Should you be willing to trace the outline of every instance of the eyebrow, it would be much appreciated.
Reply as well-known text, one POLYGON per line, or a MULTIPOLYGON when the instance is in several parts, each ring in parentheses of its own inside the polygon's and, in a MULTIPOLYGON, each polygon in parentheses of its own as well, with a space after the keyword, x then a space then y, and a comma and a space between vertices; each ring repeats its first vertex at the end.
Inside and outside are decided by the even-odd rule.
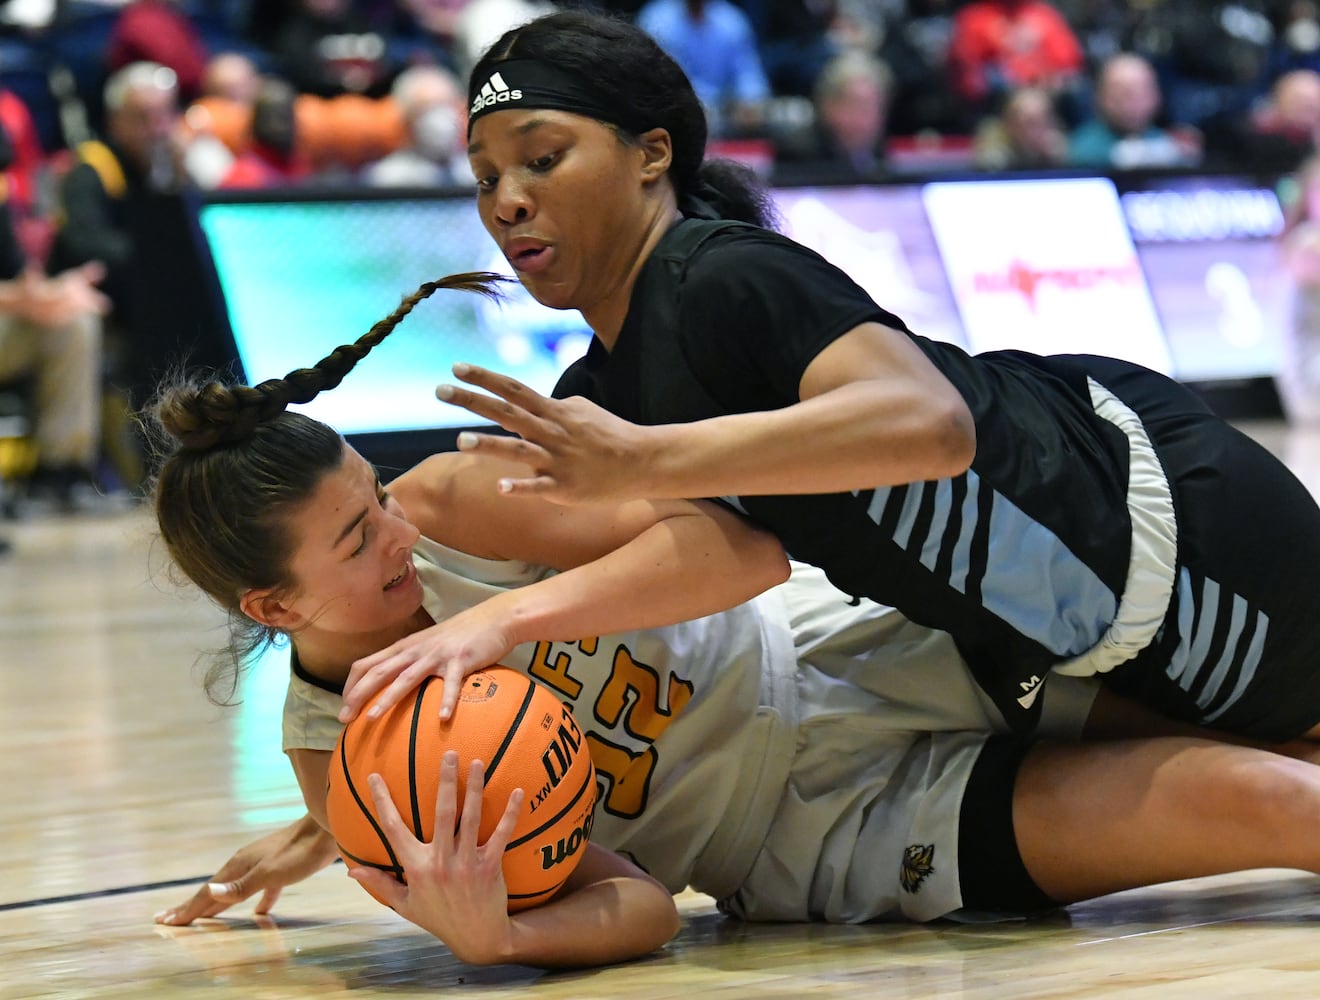
POLYGON ((367 510, 364 508, 360 513, 349 522, 336 538, 331 548, 337 548, 344 540, 364 520, 367 515, 367 510))
MULTIPOLYGON (((535 129, 553 123, 548 119, 538 117, 530 119, 517 127, 514 131, 520 137, 524 136, 535 129)), ((468 155, 471 156, 481 153, 484 149, 484 144, 478 143, 470 144, 468 148, 468 155)))

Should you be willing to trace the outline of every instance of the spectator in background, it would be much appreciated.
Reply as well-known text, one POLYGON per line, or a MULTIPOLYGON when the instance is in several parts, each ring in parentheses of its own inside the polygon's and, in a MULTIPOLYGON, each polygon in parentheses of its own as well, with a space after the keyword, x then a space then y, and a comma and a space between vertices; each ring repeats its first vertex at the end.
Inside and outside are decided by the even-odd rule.
POLYGON ((759 55, 757 41, 747 16, 728 0, 650 0, 638 11, 637 22, 684 70, 707 111, 711 136, 717 138, 757 133, 761 129, 770 89, 759 55))
POLYGON ((1044 0, 973 0, 954 15, 948 59, 953 89, 975 112, 982 113, 997 105, 1008 92, 1022 86, 1038 86, 1051 93, 1057 101, 1075 94, 1083 65, 1083 53, 1078 39, 1060 12, 1044 0))
POLYGON ((766 0, 760 3, 743 5, 743 9, 748 12, 759 47, 762 65, 775 95, 811 96, 815 81, 838 47, 831 34, 839 0, 766 0))
POLYGON ((466 121, 465 92, 455 75, 438 66, 416 66, 403 71, 395 80, 391 94, 403 117, 407 133, 406 145, 363 170, 363 180, 372 187, 427 187, 453 185, 472 178, 464 156, 466 121))
MULTIPOLYGON (((100 442, 102 350, 101 318, 110 303, 96 287, 104 268, 94 262, 48 278, 30 264, 18 238, 8 199, 0 195, 0 381, 29 376, 33 381, 37 466, 27 485, 30 496, 53 499, 64 510, 75 507, 80 489, 97 483, 100 442)), ((9 166, 14 149, 6 133, 0 129, 0 167, 9 166)))
POLYGON ((1286 221, 1280 240, 1281 257, 1293 285, 1292 321, 1284 336, 1284 359, 1275 378, 1287 417, 1293 422, 1314 425, 1320 423, 1320 157, 1313 156, 1304 163, 1290 180, 1291 193, 1285 200, 1286 221))
POLYGON ((256 102, 262 83, 261 74, 251 58, 239 52, 223 52, 215 55, 207 62, 202 79, 202 96, 221 98, 249 108, 256 102))
POLYGON ((106 138, 82 143, 74 151, 78 159, 65 176, 59 190, 59 209, 62 221, 52 249, 52 266, 69 267, 93 261, 102 262, 107 269, 105 287, 113 302, 116 317, 124 320, 130 311, 127 290, 134 259, 130 223, 136 202, 151 192, 176 190, 187 182, 183 170, 177 81, 174 72, 159 64, 143 62, 127 66, 111 76, 105 86, 106 138))
POLYGON ((47 158, 37 126, 26 104, 18 95, 6 89, 0 89, 0 130, 9 151, 3 177, 6 198, 20 242, 28 255, 44 260, 51 224, 37 210, 37 197, 47 165, 47 158))
POLYGON ((283 79, 268 77, 262 80, 257 98, 253 106, 250 145, 236 157, 230 169, 220 183, 220 188, 267 188, 295 185, 305 180, 311 173, 310 165, 299 149, 295 108, 296 90, 283 79))
POLYGON ((187 150, 174 71, 155 63, 134 63, 111 75, 105 86, 106 129, 104 140, 89 140, 75 148, 76 161, 60 183, 57 196, 60 221, 51 250, 50 269, 61 270, 96 261, 106 266, 104 288, 112 303, 106 331, 110 384, 103 439, 120 481, 131 490, 137 490, 144 480, 140 441, 135 437, 128 416, 147 399, 156 378, 154 367, 162 361, 144 339, 141 313, 151 305, 148 297, 159 293, 149 269, 140 265, 139 220, 160 193, 176 192, 193 184, 184 167, 187 150))
POLYGON ((280 28, 275 43, 275 53, 283 74, 298 92, 328 97, 349 93, 378 97, 387 91, 392 74, 388 65, 386 38, 372 28, 348 0, 296 0, 296 6, 280 28))
POLYGON ((876 54, 893 70, 894 82, 888 131, 895 135, 913 135, 926 131, 948 134, 965 134, 972 131, 975 121, 962 100, 955 95, 950 84, 948 53, 952 29, 954 0, 907 0, 900 13, 889 15, 876 54))
POLYGON ((183 8, 183 0, 133 0, 123 9, 112 29, 107 52, 107 68, 113 72, 133 63, 147 61, 166 66, 175 72, 181 100, 186 103, 201 94, 208 53, 200 34, 183 8))
POLYGON ((814 95, 814 125, 802 148, 780 150, 776 168, 778 178, 784 181, 799 173, 802 178, 832 181, 863 181, 881 178, 886 174, 885 148, 887 115, 893 78, 887 65, 874 56, 859 50, 846 50, 827 62, 816 83, 814 95))
POLYGON ((1277 173, 1292 173, 1317 150, 1317 140, 1320 136, 1320 73, 1309 69, 1298 69, 1287 73, 1276 80, 1266 98, 1247 111, 1208 122, 1206 129, 1206 161, 1219 168, 1249 169, 1277 173))
POLYGON ((458 19, 468 0, 397 0, 401 21, 393 36, 399 65, 413 65, 434 64, 458 73, 458 65, 455 53, 458 19))
POLYGON ((1056 112, 1051 95, 1039 87, 1024 87, 1013 91, 1007 98, 999 115, 986 119, 978 129, 974 149, 974 163, 981 170, 1046 170, 1062 167, 1067 161, 1068 139, 1056 112))
POLYGON ((1141 55, 1122 53, 1106 59, 1099 72, 1094 93, 1095 116, 1074 129, 1069 139, 1068 158, 1071 164, 1088 168, 1125 170, 1196 165, 1200 158, 1200 140, 1191 131, 1180 135, 1157 124, 1162 102, 1160 87, 1153 67, 1141 55))

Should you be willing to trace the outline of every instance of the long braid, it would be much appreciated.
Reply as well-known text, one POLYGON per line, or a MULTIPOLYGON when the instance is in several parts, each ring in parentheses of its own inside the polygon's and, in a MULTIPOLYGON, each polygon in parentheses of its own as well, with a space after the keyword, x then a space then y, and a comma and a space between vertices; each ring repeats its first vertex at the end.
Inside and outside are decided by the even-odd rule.
POLYGON ((499 285, 511 279, 492 272, 464 272, 424 283, 413 293, 405 297, 395 310, 379 321, 353 343, 340 346, 310 368, 295 369, 281 378, 268 379, 255 386, 225 385, 217 381, 191 388, 190 399, 179 399, 177 392, 167 393, 156 407, 159 421, 186 451, 200 451, 245 440, 262 424, 274 419, 289 406, 308 403, 320 393, 332 389, 420 303, 438 290, 449 289, 473 292, 496 300, 503 297, 499 285))

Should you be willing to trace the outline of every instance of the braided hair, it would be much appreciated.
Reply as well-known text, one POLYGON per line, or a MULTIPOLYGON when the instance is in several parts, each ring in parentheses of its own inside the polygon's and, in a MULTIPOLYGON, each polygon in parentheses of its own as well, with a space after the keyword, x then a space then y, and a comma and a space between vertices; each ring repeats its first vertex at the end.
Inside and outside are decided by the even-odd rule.
POLYGON ((293 583, 288 569, 294 542, 287 528, 288 513, 309 498, 326 474, 339 467, 344 455, 344 441, 332 427, 289 409, 339 385, 343 378, 422 301, 441 289, 463 290, 499 299, 503 275, 473 271, 426 282, 355 342, 340 346, 316 364, 252 386, 177 377, 160 389, 147 415, 163 437, 175 444, 164 456, 155 482, 154 503, 159 531, 175 567, 229 614, 229 646, 206 675, 207 695, 222 705, 233 699, 242 662, 277 637, 274 630, 244 616, 239 605, 244 593, 256 589, 287 591, 293 583))

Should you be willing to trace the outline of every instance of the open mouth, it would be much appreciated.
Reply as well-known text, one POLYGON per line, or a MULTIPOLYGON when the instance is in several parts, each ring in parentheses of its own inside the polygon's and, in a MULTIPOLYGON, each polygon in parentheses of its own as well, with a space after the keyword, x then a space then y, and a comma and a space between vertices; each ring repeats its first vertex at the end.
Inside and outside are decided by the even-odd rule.
POLYGON ((405 564, 398 574, 388 582, 383 589, 387 591, 395 588, 405 581, 408 577, 412 568, 411 564, 405 564))

